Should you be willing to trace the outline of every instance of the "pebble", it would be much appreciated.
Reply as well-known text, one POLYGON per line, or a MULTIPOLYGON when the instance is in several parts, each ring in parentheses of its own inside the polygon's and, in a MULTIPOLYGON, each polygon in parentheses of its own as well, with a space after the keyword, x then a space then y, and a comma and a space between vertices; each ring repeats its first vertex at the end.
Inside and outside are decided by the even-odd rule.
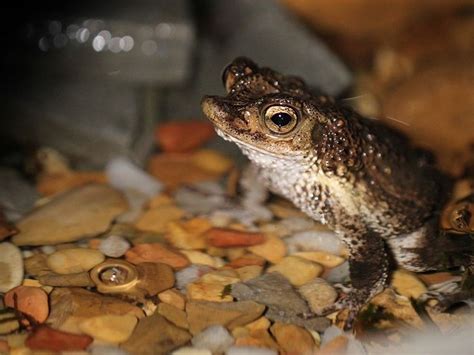
POLYGON ((287 249, 285 243, 279 238, 275 236, 269 235, 264 243, 247 248, 249 252, 261 257, 266 260, 272 263, 276 263, 280 262, 287 253, 287 249))
POLYGON ((314 220, 311 219, 307 217, 297 216, 293 216, 282 219, 279 223, 282 226, 292 234, 301 231, 303 231, 311 229, 315 224, 314 220))
POLYGON ((193 300, 201 300, 217 302, 232 302, 233 298, 230 294, 226 294, 227 285, 215 283, 195 282, 187 285, 186 292, 188 299, 193 300))
MULTIPOLYGON (((17 331, 20 327, 20 323, 17 319, 16 314, 12 311, 6 311, 2 309, 0 313, 0 336, 8 334, 17 331)), ((1 351, 0 349, 0 353, 1 355, 1 351)))
POLYGON ((165 152, 179 153, 192 151, 201 146, 213 137, 215 136, 215 131, 212 125, 208 121, 189 120, 185 121, 180 121, 161 123, 155 131, 155 140, 159 147, 165 152))
POLYGON ((47 174, 39 176, 36 186, 36 190, 43 196, 52 196, 69 191, 72 189, 93 183, 102 184, 107 184, 107 178, 103 172, 89 171, 71 171, 66 173, 59 173, 47 174))
POLYGON ((177 348, 187 343, 191 339, 191 335, 187 331, 176 326, 157 313, 141 319, 129 339, 121 345, 122 348, 132 354, 146 354, 152 352, 157 354, 168 353, 172 350, 177 348))
POLYGON ((179 252, 178 251, 174 251, 166 247, 159 243, 143 243, 135 246, 127 251, 125 255, 126 260, 134 264, 137 264, 143 262, 157 262, 167 264, 176 269, 181 269, 189 265, 190 263, 186 256, 179 252))
POLYGON ((59 250, 47 257, 47 265, 49 269, 58 274, 71 274, 85 272, 104 261, 105 257, 100 251, 92 249, 82 248, 74 248, 68 249, 59 250))
POLYGON ((331 283, 343 283, 347 282, 350 278, 350 274, 349 263, 346 261, 334 268, 327 270, 325 277, 326 280, 331 283))
POLYGON ((247 266, 261 266, 263 267, 265 263, 265 259, 259 256, 252 254, 245 254, 231 261, 230 263, 226 264, 226 266, 235 268, 239 268, 247 266))
POLYGON ((189 213, 196 215, 201 214, 206 215, 210 214, 210 218, 213 219, 214 210, 216 214, 220 209, 231 206, 228 201, 228 199, 221 185, 215 184, 209 185, 210 182, 203 182, 199 183, 195 183, 189 186, 184 186, 177 189, 174 196, 177 204, 189 213), (219 189, 216 191, 207 191, 212 189, 213 190, 219 189))
POLYGON ((50 273, 51 271, 47 265, 47 260, 48 256, 44 254, 35 254, 35 255, 28 257, 23 261, 24 263, 25 274, 32 276, 37 276, 50 273))
POLYGON ((130 250, 130 243, 124 238, 120 236, 115 235, 111 235, 101 240, 99 245, 99 249, 104 255, 109 257, 118 258, 124 255, 129 248, 130 250))
POLYGON ((24 270, 23 261, 23 257, 20 249, 13 244, 8 242, 0 243, 0 293, 4 293, 13 288, 20 285, 23 279, 24 270))
POLYGON ((158 313, 164 317, 169 321, 177 326, 188 330, 189 326, 186 313, 184 311, 173 306, 165 303, 158 303, 158 313))
POLYGON ((338 266, 342 264, 345 260, 343 257, 331 254, 326 252, 320 251, 309 251, 305 252, 297 252, 290 255, 303 258, 317 263, 327 268, 333 268, 338 266))
POLYGON ((298 287, 321 275, 323 271, 323 267, 318 264, 308 260, 294 256, 287 256, 281 260, 278 264, 270 267, 266 272, 278 272, 280 273, 289 280, 291 284, 298 287))
POLYGON ((224 228, 218 228, 214 227, 207 231, 208 242, 210 246, 222 248, 244 247, 256 245, 261 244, 265 241, 265 236, 261 233, 255 233, 224 228))
POLYGON ((59 352, 70 351, 85 350, 93 341, 92 337, 85 335, 80 335, 68 333, 45 326, 42 326, 35 329, 28 337, 25 342, 26 346, 32 350, 59 352))
POLYGON ((346 336, 342 335, 338 335, 326 343, 319 349, 318 354, 319 355, 327 355, 342 354, 346 354, 346 350, 348 346, 349 340, 346 336))
POLYGON ((186 305, 186 311, 191 333, 195 335, 212 325, 222 325, 231 330, 236 327, 250 323, 261 316, 265 310, 265 306, 252 301, 230 302, 226 302, 222 303, 218 302, 200 301, 189 301, 186 305))
POLYGON ((121 343, 127 340, 131 335, 138 321, 136 317, 132 315, 99 315, 101 316, 92 317, 84 320, 79 323, 79 329, 84 333, 92 337, 96 340, 112 343, 121 343))
POLYGON ((4 302, 6 306, 16 309, 32 317, 36 322, 41 323, 45 322, 48 317, 49 312, 48 297, 47 293, 39 287, 19 286, 7 292, 4 297, 4 302))
POLYGON ((278 355, 278 351, 271 349, 267 349, 259 347, 247 346, 233 346, 228 349, 225 354, 228 355, 278 355))
POLYGON ((168 223, 167 226, 166 238, 170 244, 177 248, 186 250, 205 249, 207 246, 207 239, 205 234, 212 226, 208 220, 203 218, 193 218, 187 221, 176 221, 168 223))
POLYGON ((213 354, 217 354, 224 353, 228 348, 234 344, 234 339, 227 329, 220 325, 214 325, 209 327, 193 337, 191 340, 192 345, 197 348, 210 350, 213 354))
POLYGON ((263 270, 263 266, 253 265, 248 265, 250 266, 246 266, 236 269, 236 270, 240 279, 241 280, 245 282, 245 281, 253 279, 261 275, 263 270))
POLYGON ((340 255, 344 252, 345 248, 339 237, 333 231, 313 230, 296 233, 290 237, 286 238, 285 242, 288 248, 289 253, 292 254, 299 251, 324 251, 334 255, 340 255))
POLYGON ((208 254, 199 251, 193 250, 181 250, 181 253, 185 255, 189 260, 192 264, 197 264, 206 265, 215 268, 222 266, 223 266, 224 262, 219 258, 213 257, 208 254))
POLYGON ((299 287, 298 291, 308 303, 312 312, 318 314, 324 309, 332 305, 336 301, 338 294, 334 287, 322 278, 316 278, 311 281, 299 287))
POLYGON ((313 338, 310 333, 306 330, 293 324, 285 324, 280 322, 276 322, 270 329, 278 344, 285 353, 294 354, 312 354, 315 350, 315 344, 313 338))
POLYGON ((175 283, 175 279, 174 272, 171 266, 163 263, 151 263, 147 262, 143 263, 140 263, 136 265, 140 282, 136 287, 145 291, 145 295, 150 296, 154 296, 163 291, 169 289, 173 287, 175 283))
POLYGON ((191 161, 198 167, 210 172, 221 175, 229 171, 233 166, 233 161, 227 157, 220 153, 216 151, 208 149, 202 149, 192 154, 191 161))
POLYGON ((111 345, 93 344, 88 349, 89 352, 93 355, 130 355, 124 350, 119 348, 119 347, 111 345))
POLYGON ((17 223, 20 233, 12 237, 12 242, 18 246, 29 245, 52 245, 79 240, 83 238, 95 236, 106 231, 113 219, 128 209, 126 199, 117 191, 107 185, 90 184, 67 192, 56 197, 46 204, 34 210, 27 216, 17 223))
POLYGON ((427 292, 427 288, 426 287, 421 280, 416 277, 415 274, 405 270, 397 270, 392 274, 391 285, 395 290, 395 291, 401 295, 411 298, 417 299, 423 294, 427 292))
POLYGON ((167 290, 162 292, 158 294, 158 297, 161 302, 171 305, 181 310, 184 310, 185 306, 186 300, 183 294, 177 290, 175 289, 169 289, 167 290))
POLYGON ((185 212, 181 209, 174 205, 170 204, 171 205, 164 205, 145 211, 139 218, 135 223, 135 227, 139 229, 144 231, 148 231, 158 233, 163 233, 167 232, 169 223, 180 219, 184 216, 185 212))
POLYGON ((175 274, 176 280, 176 287, 180 290, 186 289, 187 285, 198 280, 202 276, 207 273, 214 269, 208 266, 204 265, 194 264, 179 271, 175 274))
POLYGON ((41 285, 59 287, 91 287, 95 286, 88 272, 83 272, 79 273, 62 275, 50 272, 51 273, 44 274, 37 276, 38 280, 41 284, 41 285))
POLYGON ((171 353, 173 355, 212 355, 212 352, 206 349, 201 349, 193 347, 188 347, 190 346, 186 347, 183 347, 176 350, 171 353))

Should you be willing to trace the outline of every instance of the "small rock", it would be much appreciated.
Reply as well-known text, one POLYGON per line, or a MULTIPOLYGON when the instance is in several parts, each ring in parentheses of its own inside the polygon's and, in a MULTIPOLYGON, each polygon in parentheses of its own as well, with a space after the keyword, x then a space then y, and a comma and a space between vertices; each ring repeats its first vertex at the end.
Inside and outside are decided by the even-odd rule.
POLYGON ((41 284, 41 285, 58 287, 91 287, 95 286, 88 272, 84 272, 64 275, 52 273, 44 274, 37 276, 38 280, 41 284))
POLYGON ((182 250, 181 253, 185 255, 190 261, 192 264, 196 264, 207 265, 215 268, 221 266, 217 258, 211 256, 202 252, 194 250, 182 250))
POLYGON ((316 278, 298 288, 298 291, 308 303, 310 307, 312 312, 319 314, 322 310, 331 305, 337 300, 338 294, 336 290, 328 283, 324 279, 316 278))
POLYGON ((334 232, 325 230, 312 230, 295 233, 293 236, 285 239, 286 244, 288 248, 289 253, 292 254, 299 251, 324 251, 334 255, 340 255, 344 252, 345 248, 341 240, 334 232))
POLYGON ((176 278, 176 287, 180 290, 186 289, 187 285, 198 280, 200 278, 205 274, 213 270, 210 266, 194 264, 184 269, 177 272, 175 276, 176 278))
POLYGON ((278 355, 278 351, 276 350, 250 346, 233 346, 228 349, 225 354, 228 355, 278 355))
POLYGON ((79 335, 63 332, 46 326, 42 326, 35 329, 33 333, 28 336, 25 343, 31 350, 41 350, 57 352, 70 351, 85 350, 93 341, 92 337, 85 335, 79 335))
POLYGON ((127 340, 132 333, 138 321, 136 317, 132 315, 103 315, 89 318, 79 323, 79 327, 81 331, 97 340, 113 343, 121 343, 127 340))
POLYGON ((24 270, 23 263, 23 258, 21 252, 19 248, 12 244, 7 242, 2 242, 4 243, 0 243, 0 293, 3 293, 21 284, 23 277, 24 270))
POLYGON ((226 228, 217 228, 213 227, 206 233, 207 235, 209 244, 214 247, 224 248, 243 247, 256 245, 261 244, 265 241, 265 236, 260 233, 256 233, 240 231, 226 228))
POLYGON ((423 294, 427 292, 426 286, 412 273, 408 271, 404 270, 396 270, 392 275, 392 279, 391 284, 395 291, 400 294, 409 298, 417 299, 423 294))
POLYGON ((186 250, 203 249, 207 247, 207 239, 205 234, 212 226, 208 220, 203 218, 194 218, 184 222, 179 221, 169 222, 167 225, 167 229, 166 238, 170 244, 177 248, 186 250))
POLYGON ((161 263, 150 263, 141 263, 136 265, 138 273, 138 277, 140 281, 137 287, 146 291, 146 294, 150 296, 154 296, 160 292, 169 289, 174 286, 175 280, 174 271, 169 265, 161 263))
POLYGON ((266 307, 253 301, 232 302, 218 303, 220 302, 197 301, 189 301, 186 305, 186 311, 191 333, 195 335, 199 333, 206 328, 212 325, 222 325, 229 329, 250 323, 262 315, 266 307))
POLYGON ((48 256, 44 254, 36 254, 31 256, 24 259, 24 266, 26 274, 32 276, 37 276, 46 274, 51 273, 51 271, 48 266, 47 263, 48 256))
POLYGON ((152 352, 158 354, 167 353, 185 344, 191 339, 191 335, 187 331, 176 326, 157 313, 153 315, 141 319, 129 339, 120 346, 131 354, 144 354, 152 352))
POLYGON ((329 270, 327 270, 327 273, 324 278, 329 282, 332 283, 344 283, 348 281, 350 277, 349 263, 346 260, 345 262, 338 266, 329 270))
MULTIPOLYGON (((207 192, 207 185, 202 185, 208 182, 203 182, 201 183, 195 183, 191 185, 187 185, 179 188, 175 194, 175 199, 177 204, 189 213, 195 215, 209 215, 210 220, 214 219, 214 214, 218 212, 219 209, 231 206, 230 205, 224 190, 217 192, 207 192)), ((223 214, 228 219, 232 219, 225 214, 223 214)), ((219 219, 223 219, 222 215, 219 219)))
POLYGON ((145 262, 157 262, 167 264, 176 269, 180 269, 185 267, 190 264, 189 260, 182 254, 178 251, 174 251, 158 243, 143 243, 135 246, 127 251, 125 255, 126 260, 134 264, 145 262))
POLYGON ((346 350, 349 342, 349 340, 346 336, 342 335, 339 335, 334 338, 325 344, 319 349, 318 354, 319 355, 327 355, 342 354, 346 354, 346 350))
POLYGON ((200 349, 192 347, 182 347, 172 352, 171 355, 212 355, 212 352, 206 349, 200 349))
POLYGON ((167 290, 162 292, 158 294, 158 297, 161 302, 171 305, 181 310, 184 310, 186 301, 184 296, 182 293, 175 289, 169 289, 167 290))
POLYGON ((220 325, 213 325, 204 330, 200 333, 194 336, 191 341, 194 347, 202 349, 207 349, 214 353, 224 353, 228 348, 234 344, 234 339, 224 327, 220 325))
POLYGON ((189 325, 188 326, 187 316, 185 312, 184 311, 173 306, 165 303, 160 303, 158 306, 158 313, 164 317, 169 321, 177 326, 181 328, 188 329, 189 325))
POLYGON ((232 168, 233 164, 232 160, 231 160, 222 154, 216 151, 208 149, 202 149, 192 154, 191 160, 195 165, 207 171, 221 175, 227 172, 232 168))
POLYGON ((177 121, 160 124, 155 131, 155 138, 156 142, 164 152, 177 153, 188 152, 200 147, 215 135, 215 131, 213 127, 209 122, 203 121, 177 121))
POLYGON ((314 330, 319 331, 326 329, 329 324, 329 320, 323 317, 317 317, 306 319, 299 315, 309 314, 310 310, 307 304, 294 289, 286 278, 279 273, 267 273, 259 277, 245 282, 233 284, 231 294, 238 300, 251 300, 265 305, 269 308, 266 313, 266 317, 271 320, 292 323, 314 330))
POLYGON ((246 254, 244 255, 239 257, 235 259, 234 259, 229 263, 226 266, 234 268, 241 268, 247 266, 251 266, 255 265, 263 267, 265 263, 265 259, 259 256, 251 254, 246 254))
POLYGON ((111 345, 106 345, 94 344, 88 348, 88 352, 89 352, 93 355, 130 355, 124 350, 119 348, 119 347, 111 345))
POLYGON ((51 196, 61 194, 76 188, 93 183, 100 184, 107 184, 107 178, 103 172, 91 171, 68 171, 70 172, 52 173, 43 174, 39 176, 36 186, 37 191, 43 196, 51 196))
POLYGON ((323 267, 318 264, 305 259, 293 256, 289 256, 284 258, 277 264, 269 268, 267 272, 279 272, 289 280, 292 285, 296 286, 300 286, 317 277, 321 275, 323 271, 323 267))
POLYGON ((17 245, 48 245, 74 241, 103 233, 108 229, 111 222, 115 217, 126 211, 128 207, 124 197, 117 191, 106 185, 91 184, 70 191, 60 195, 44 205, 34 210, 27 216, 18 222, 17 226, 20 232, 12 238, 12 242, 17 245))
POLYGON ((315 224, 314 220, 310 219, 309 217, 303 216, 291 216, 293 217, 288 217, 280 221, 280 224, 287 230, 291 233, 294 233, 311 229, 315 224))
POLYGON ((280 262, 287 252, 286 244, 278 237, 269 235, 264 243, 262 244, 249 247, 248 250, 252 253, 263 258, 268 261, 272 263, 276 263, 280 262))
POLYGON ((116 235, 112 235, 100 241, 99 250, 105 255, 111 257, 118 258, 124 255, 129 248, 130 250, 130 244, 125 238, 116 235))
POLYGON ((2 210, 0 208, 0 241, 1 241, 17 233, 18 233, 18 229, 13 225, 7 221, 4 215, 2 210))
MULTIPOLYGON (((8 311, 2 310, 0 313, 0 336, 8 334, 17 331, 20 327, 20 323, 17 319, 16 314, 12 311, 8 311)), ((2 353, 1 349, 0 353, 2 353)))
POLYGON ((105 257, 100 251, 92 249, 80 248, 74 248, 70 249, 59 250, 47 257, 47 266, 54 272, 58 274, 71 274, 85 272, 104 261, 105 257))
POLYGON ((185 211, 171 204, 169 205, 164 205, 145 211, 137 221, 135 224, 136 228, 145 231, 149 231, 157 233, 163 233, 167 232, 168 228, 168 224, 171 222, 180 220, 184 215, 185 211))
POLYGON ((232 302, 233 298, 230 294, 226 293, 227 285, 224 285, 216 283, 195 282, 187 285, 186 294, 189 300, 200 300, 218 302, 232 302))
POLYGON ((213 271, 207 273, 200 278, 200 281, 206 283, 210 283, 223 285, 227 285, 235 283, 240 281, 238 273, 233 269, 222 269, 213 271))
POLYGON ((17 309, 21 312, 26 314, 34 319, 36 322, 41 323, 45 322, 48 317, 49 312, 48 299, 48 295, 41 288, 24 286, 19 286, 7 292, 4 297, 4 302, 6 306, 17 309))
POLYGON ((326 252, 320 251, 309 251, 305 252, 298 252, 290 255, 303 258, 317 263, 327 268, 333 268, 338 266, 342 264, 345 260, 343 257, 331 254, 326 252))
POLYGON ((315 344, 311 335, 308 331, 304 329, 293 324, 287 324, 276 322, 270 329, 271 332, 284 352, 292 354, 312 354, 315 350, 315 344))
POLYGON ((237 272, 241 281, 245 281, 256 278, 262 274, 263 268, 262 266, 254 265, 249 265, 251 266, 246 266, 236 269, 237 272))
POLYGON ((6 354, 10 353, 10 348, 7 341, 2 339, 0 339, 0 353, 6 353, 6 354))

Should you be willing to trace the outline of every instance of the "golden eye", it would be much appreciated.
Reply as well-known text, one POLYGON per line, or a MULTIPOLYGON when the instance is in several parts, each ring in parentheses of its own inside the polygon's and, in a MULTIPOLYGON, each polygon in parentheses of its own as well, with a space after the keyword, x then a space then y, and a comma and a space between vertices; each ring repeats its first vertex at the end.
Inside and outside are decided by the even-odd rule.
POLYGON ((265 123, 269 130, 275 133, 285 134, 289 132, 296 127, 298 120, 298 116, 295 110, 288 106, 269 106, 265 111, 264 115, 264 119, 265 123))

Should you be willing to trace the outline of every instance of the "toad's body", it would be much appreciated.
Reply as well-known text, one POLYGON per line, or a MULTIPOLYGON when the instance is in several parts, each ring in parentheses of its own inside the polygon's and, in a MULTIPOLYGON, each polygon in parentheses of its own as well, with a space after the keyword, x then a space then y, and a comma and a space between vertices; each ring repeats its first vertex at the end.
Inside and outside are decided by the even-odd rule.
POLYGON ((353 291, 341 305, 356 309, 384 287, 388 276, 389 258, 385 250, 387 243, 399 264, 412 271, 424 271, 439 267, 441 260, 433 250, 437 215, 444 196, 441 176, 428 162, 424 154, 413 148, 403 135, 376 122, 362 117, 353 111, 337 104, 329 97, 316 93, 297 78, 282 75, 268 68, 260 68, 248 59, 239 58, 226 68, 223 79, 228 93, 225 97, 207 96, 203 101, 203 110, 222 137, 237 144, 254 164, 259 176, 272 191, 286 197, 311 217, 328 225, 341 236, 350 249, 350 266, 353 291))

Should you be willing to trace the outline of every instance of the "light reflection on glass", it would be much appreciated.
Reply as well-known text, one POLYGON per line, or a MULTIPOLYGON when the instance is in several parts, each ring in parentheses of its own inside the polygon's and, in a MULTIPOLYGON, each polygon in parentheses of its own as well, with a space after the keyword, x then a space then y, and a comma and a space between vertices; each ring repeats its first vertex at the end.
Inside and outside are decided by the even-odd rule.
POLYGON ((156 36, 160 38, 165 38, 169 37, 172 33, 173 29, 173 26, 168 23, 161 23, 156 26, 155 31, 156 36))
POLYGON ((48 25, 48 29, 50 34, 53 35, 57 34, 62 31, 62 26, 61 22, 57 21, 50 21, 48 25))
POLYGON ((90 31, 86 28, 80 28, 76 33, 76 37, 77 41, 81 43, 85 43, 89 38, 90 34, 90 31))
POLYGON ((106 42, 105 38, 100 35, 97 35, 94 39, 92 43, 92 45, 93 49, 97 52, 99 52, 103 50, 106 44, 106 42))
POLYGON ((45 52, 49 50, 50 45, 46 37, 43 37, 39 40, 38 45, 40 49, 41 50, 45 52))
POLYGON ((143 53, 146 55, 150 56, 156 53, 158 48, 157 44, 155 41, 151 40, 145 40, 142 44, 141 48, 143 53))
POLYGON ((101 37, 104 38, 105 42, 108 43, 112 37, 111 33, 110 32, 106 30, 103 30, 101 31, 96 35, 101 37))
POLYGON ((119 53, 121 50, 120 44, 121 38, 119 37, 113 37, 108 43, 108 49, 113 53, 119 53))
POLYGON ((79 26, 75 24, 70 24, 66 29, 66 34, 68 37, 68 38, 72 40, 76 38, 76 33, 79 29, 79 26))
POLYGON ((123 51, 128 52, 133 49, 134 45, 134 39, 130 36, 125 36, 121 38, 119 44, 120 47, 123 51))

